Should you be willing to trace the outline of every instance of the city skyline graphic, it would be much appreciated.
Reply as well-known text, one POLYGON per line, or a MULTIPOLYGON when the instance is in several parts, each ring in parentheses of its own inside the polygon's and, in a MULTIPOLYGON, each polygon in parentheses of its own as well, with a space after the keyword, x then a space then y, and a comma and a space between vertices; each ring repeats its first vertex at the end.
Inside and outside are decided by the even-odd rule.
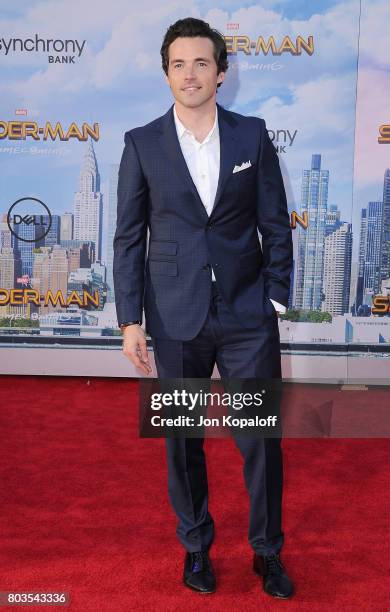
MULTIPOLYGON (((370 202, 362 209, 358 248, 359 256, 355 287, 351 287, 353 233, 351 223, 341 219, 337 204, 328 205, 329 170, 322 168, 322 154, 312 153, 310 169, 302 169, 300 216, 307 214, 307 227, 298 226, 294 239, 297 255, 295 259, 290 304, 291 309, 326 312, 333 316, 346 314, 370 316, 372 296, 381 293, 385 295, 390 282, 388 265, 389 237, 386 222, 390 199, 390 169, 384 169, 383 201, 370 202)), ((2 270, 0 278, 2 290, 25 286, 27 277, 30 288, 38 288, 41 293, 61 291, 64 296, 76 291, 99 291, 99 309, 115 301, 112 273, 113 244, 116 222, 116 193, 119 164, 110 165, 108 202, 104 203, 100 188, 100 173, 92 140, 88 140, 80 166, 77 191, 74 196, 73 212, 66 211, 61 216, 53 211, 50 229, 46 236, 33 242, 34 225, 17 225, 13 235, 6 222, 6 210, 2 214, 0 259, 2 270), (106 229, 103 247, 103 225, 106 229), (26 242, 17 237, 31 240, 26 242)), ((65 311, 60 304, 54 306, 49 304, 49 309, 65 311)), ((24 314, 30 315, 30 308, 24 308, 24 314)), ((5 314, 13 313, 11 306, 5 314)))
MULTIPOLYGON (((117 177, 124 133, 165 113, 174 102, 161 67, 160 43, 167 26, 190 13, 204 19, 228 37, 230 47, 229 68, 216 100, 228 110, 264 118, 271 138, 277 150, 286 189, 289 212, 308 217, 308 226, 293 228, 294 262, 288 314, 278 322, 283 343, 390 343, 389 316, 371 313, 374 295, 390 296, 390 158, 386 142, 378 144, 379 127, 387 122, 390 87, 390 43, 377 26, 390 16, 390 9, 383 0, 323 0, 315 5, 268 0, 260 6, 254 3, 185 2, 175 9, 163 5, 151 20, 156 4, 149 0, 134 13, 133 6, 94 6, 91 0, 57 0, 55 23, 47 0, 32 0, 28 8, 5 1, 0 23, 10 45, 7 53, 1 48, 1 69, 4 83, 0 127, 1 196, 0 201, 0 290, 19 289, 60 294, 68 303, 1 305, 0 319, 14 314, 32 322, 41 335, 102 336, 117 333, 112 274, 113 240, 115 230, 117 177), (12 204, 22 198, 34 198, 48 205, 52 218, 41 214, 42 225, 51 227, 45 236, 34 241, 34 227, 21 223, 11 235, 5 218, 12 204), (52 37, 76 49, 74 63, 51 63, 41 41, 52 37), (240 45, 239 39, 264 42, 262 52, 240 45), (37 49, 28 53, 21 46, 32 31, 37 49), (71 7, 87 22, 69 20, 71 7), (86 124, 96 135, 83 141, 83 131, 86 124), (60 136, 44 138, 43 134, 60 128, 60 136), (78 295, 89 294, 86 304, 78 303, 78 295), (311 52, 297 46, 298 39, 306 42, 311 52), (291 41, 279 52, 283 40, 291 41)), ((16 335, 17 319, 8 321, 8 328, 16 335)))

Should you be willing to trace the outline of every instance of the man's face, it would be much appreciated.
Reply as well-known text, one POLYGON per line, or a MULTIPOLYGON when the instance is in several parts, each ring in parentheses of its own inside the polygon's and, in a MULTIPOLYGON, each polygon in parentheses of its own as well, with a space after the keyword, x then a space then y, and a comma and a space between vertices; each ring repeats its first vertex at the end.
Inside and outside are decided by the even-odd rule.
POLYGON ((169 59, 167 81, 171 88, 175 100, 184 106, 190 108, 200 107, 211 99, 215 99, 217 84, 222 82, 224 78, 224 73, 217 74, 217 65, 214 56, 214 47, 212 42, 209 38, 201 37, 179 37, 168 47, 169 59))

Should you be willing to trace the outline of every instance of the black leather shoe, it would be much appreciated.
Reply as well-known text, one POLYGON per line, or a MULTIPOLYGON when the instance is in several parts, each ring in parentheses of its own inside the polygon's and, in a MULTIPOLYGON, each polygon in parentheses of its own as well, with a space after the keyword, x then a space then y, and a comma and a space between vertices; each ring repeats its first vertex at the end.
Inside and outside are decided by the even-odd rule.
POLYGON ((253 569, 259 575, 263 577, 263 588, 265 592, 274 597, 281 598, 288 598, 293 594, 294 588, 293 584, 286 571, 280 559, 279 555, 275 554, 267 556, 262 556, 254 554, 253 569))
POLYGON ((187 553, 185 558, 184 573, 183 578, 184 584, 193 590, 203 593, 213 593, 216 588, 216 582, 211 563, 207 551, 200 551, 202 552, 187 553))

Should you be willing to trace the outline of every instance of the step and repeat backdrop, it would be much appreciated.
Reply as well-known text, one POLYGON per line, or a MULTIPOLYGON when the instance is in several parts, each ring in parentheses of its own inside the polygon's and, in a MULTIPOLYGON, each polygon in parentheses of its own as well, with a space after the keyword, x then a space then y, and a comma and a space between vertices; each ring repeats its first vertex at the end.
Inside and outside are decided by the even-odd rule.
POLYGON ((370 380, 390 377, 390 43, 385 28, 390 19, 390 5, 387 0, 251 1, 184 0, 173 2, 118 0, 100 4, 90 0, 2 1, 0 9, 0 71, 2 87, 0 125, 0 353, 4 372, 78 374, 88 362, 90 374, 137 375, 125 361, 118 371, 121 341, 117 327, 112 271, 118 170, 125 130, 144 124, 165 113, 173 101, 162 70, 159 51, 166 28, 180 17, 201 17, 224 34, 229 52, 229 67, 224 84, 218 91, 218 102, 229 110, 264 118, 280 160, 287 193, 294 244, 294 265, 289 309, 280 322, 284 376, 370 380))

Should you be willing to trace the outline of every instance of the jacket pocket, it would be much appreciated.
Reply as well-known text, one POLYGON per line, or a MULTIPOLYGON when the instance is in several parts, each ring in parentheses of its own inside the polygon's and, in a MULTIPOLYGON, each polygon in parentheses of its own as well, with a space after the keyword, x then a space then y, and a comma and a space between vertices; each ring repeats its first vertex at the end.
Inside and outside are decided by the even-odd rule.
POLYGON ((175 262, 152 260, 149 259, 149 270, 151 275, 158 275, 177 276, 178 274, 177 263, 175 262))
POLYGON ((256 173, 256 166, 251 166, 251 167, 243 169, 243 170, 236 172, 233 174, 232 172, 232 176, 238 181, 247 180, 252 180, 254 177, 256 173))
POLYGON ((149 255, 176 255, 177 251, 177 246, 178 246, 176 241, 163 241, 151 240, 149 244, 149 255))

